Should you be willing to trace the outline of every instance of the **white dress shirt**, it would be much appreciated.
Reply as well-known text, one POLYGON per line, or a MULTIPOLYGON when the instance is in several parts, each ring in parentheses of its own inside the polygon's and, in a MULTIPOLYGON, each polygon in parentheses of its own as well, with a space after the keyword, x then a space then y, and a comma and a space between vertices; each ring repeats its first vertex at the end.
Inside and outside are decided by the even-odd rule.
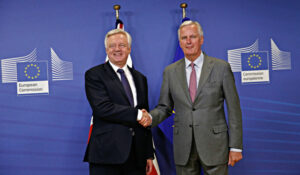
MULTIPOLYGON (((119 69, 123 69, 125 74, 127 78, 132 92, 134 103, 134 107, 138 106, 137 105, 137 93, 134 81, 131 73, 127 66, 127 64, 121 68, 115 65, 109 61, 110 64, 117 75, 119 78, 121 82, 121 75, 116 71, 119 69)), ((141 120, 142 116, 142 111, 140 110, 138 110, 138 114, 137 119, 138 121, 141 120)))

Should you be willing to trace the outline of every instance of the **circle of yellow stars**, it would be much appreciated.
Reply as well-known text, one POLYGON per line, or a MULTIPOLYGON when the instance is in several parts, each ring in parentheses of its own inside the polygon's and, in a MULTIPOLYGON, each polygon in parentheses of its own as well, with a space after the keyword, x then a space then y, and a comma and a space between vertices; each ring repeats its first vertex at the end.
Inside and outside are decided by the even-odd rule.
POLYGON ((29 79, 35 79, 39 77, 40 75, 40 68, 35 64, 28 64, 25 68, 24 72, 26 77, 29 79), (35 68, 37 71, 36 75, 29 75, 28 73, 28 69, 31 68, 35 68))
POLYGON ((261 57, 257 54, 253 54, 248 57, 248 61, 246 62, 248 62, 248 66, 255 69, 260 67, 262 65, 262 61, 261 57), (251 62, 252 57, 253 58, 258 58, 259 60, 258 64, 256 65, 252 65, 251 62))

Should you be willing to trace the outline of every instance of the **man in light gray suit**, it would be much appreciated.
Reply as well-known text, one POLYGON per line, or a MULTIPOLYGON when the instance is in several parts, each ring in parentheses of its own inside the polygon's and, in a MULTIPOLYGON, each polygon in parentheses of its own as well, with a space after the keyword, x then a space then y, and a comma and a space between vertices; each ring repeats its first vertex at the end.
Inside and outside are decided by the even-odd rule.
MULTIPOLYGON (((171 115, 173 108, 175 109, 174 128, 173 132, 174 154, 177 175, 200 175, 201 167, 205 175, 224 175, 228 174, 228 165, 234 166, 235 163, 242 159, 242 117, 239 99, 235 85, 234 77, 229 64, 223 60, 207 56, 200 50, 204 40, 202 28, 198 22, 189 21, 185 21, 180 27, 178 31, 179 43, 186 57, 168 66, 164 71, 163 80, 159 102, 156 108, 151 111, 152 121, 152 127, 156 126, 171 115), (226 100, 228 120, 227 125, 224 109, 224 102, 226 100)), ((143 120, 139 122, 145 126, 150 123, 143 120)))

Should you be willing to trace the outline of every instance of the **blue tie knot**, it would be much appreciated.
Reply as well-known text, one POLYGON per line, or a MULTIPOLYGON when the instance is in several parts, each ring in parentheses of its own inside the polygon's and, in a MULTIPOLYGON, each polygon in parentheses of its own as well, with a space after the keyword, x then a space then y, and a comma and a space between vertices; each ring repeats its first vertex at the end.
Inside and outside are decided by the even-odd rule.
POLYGON ((118 69, 117 72, 121 74, 124 74, 124 70, 122 69, 118 69))

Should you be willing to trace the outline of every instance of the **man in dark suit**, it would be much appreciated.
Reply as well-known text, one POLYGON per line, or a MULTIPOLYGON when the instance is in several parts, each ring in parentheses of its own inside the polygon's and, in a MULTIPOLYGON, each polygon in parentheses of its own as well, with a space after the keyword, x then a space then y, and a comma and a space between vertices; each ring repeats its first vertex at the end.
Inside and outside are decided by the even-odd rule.
POLYGON ((106 34, 105 41, 106 52, 110 61, 92 68, 85 73, 85 86, 87 98, 93 111, 93 128, 89 142, 85 154, 84 161, 89 162, 90 175, 144 175, 151 172, 153 153, 152 135, 150 128, 145 128, 137 122, 140 120, 147 121, 141 109, 148 109, 148 93, 146 77, 136 70, 129 68, 126 64, 128 56, 131 50, 131 37, 126 31, 119 29, 115 29, 110 31, 106 34))
MULTIPOLYGON (((198 22, 189 21, 185 21, 180 27, 178 31, 179 43, 186 57, 170 65, 165 69, 164 73, 159 102, 156 108, 150 112, 153 121, 152 126, 155 126, 172 114, 173 107, 175 109, 174 128, 173 132, 174 156, 177 175, 199 175, 202 167, 205 175, 228 175, 228 165, 234 166, 235 163, 242 159, 242 115, 238 96, 235 85, 234 77, 229 64, 223 60, 208 56, 200 50, 204 40, 202 28, 198 22), (225 116, 224 102, 226 100, 228 117, 228 125, 225 116)), ((150 123, 142 121, 145 127, 150 123)))

